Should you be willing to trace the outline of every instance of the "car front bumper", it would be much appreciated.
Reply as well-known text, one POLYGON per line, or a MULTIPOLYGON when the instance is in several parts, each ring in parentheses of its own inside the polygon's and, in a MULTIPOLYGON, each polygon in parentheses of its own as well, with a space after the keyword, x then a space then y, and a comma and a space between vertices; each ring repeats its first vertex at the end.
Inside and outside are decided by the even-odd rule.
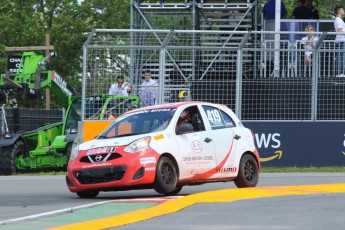
POLYGON ((123 151, 117 153, 122 157, 101 162, 81 162, 82 156, 74 160, 70 160, 67 171, 66 178, 66 182, 68 187, 71 192, 77 192, 87 190, 114 191, 137 186, 154 184, 156 170, 156 166, 159 156, 153 149, 148 149, 139 153, 126 153, 123 151))

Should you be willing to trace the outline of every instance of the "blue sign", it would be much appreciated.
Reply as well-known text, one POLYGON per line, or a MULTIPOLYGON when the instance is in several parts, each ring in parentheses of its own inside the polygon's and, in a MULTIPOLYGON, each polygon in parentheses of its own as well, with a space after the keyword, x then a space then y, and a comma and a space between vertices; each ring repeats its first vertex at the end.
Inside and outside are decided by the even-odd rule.
POLYGON ((243 122, 245 126, 253 131, 255 135, 256 147, 258 148, 262 163, 263 166, 286 166, 309 167, 314 166, 318 167, 325 166, 345 166, 345 126, 344 122, 243 122))

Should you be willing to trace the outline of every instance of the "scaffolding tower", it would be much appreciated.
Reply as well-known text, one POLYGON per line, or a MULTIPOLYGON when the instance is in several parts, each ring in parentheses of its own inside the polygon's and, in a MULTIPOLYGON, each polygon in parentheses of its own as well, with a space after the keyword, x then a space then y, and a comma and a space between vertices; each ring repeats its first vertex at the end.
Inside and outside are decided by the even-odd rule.
MULTIPOLYGON (((184 0, 171 2, 163 1, 153 3, 149 1, 137 0, 131 0, 131 29, 160 30, 193 30, 224 31, 224 34, 193 34, 194 38, 187 38, 193 43, 189 44, 194 47, 198 46, 217 47, 213 50, 196 50, 188 55, 184 52, 177 50, 168 54, 165 60, 166 65, 164 70, 159 70, 159 55, 149 54, 150 61, 143 57, 145 55, 143 50, 141 54, 133 54, 133 56, 141 56, 140 60, 146 63, 141 63, 137 62, 133 63, 133 68, 131 76, 138 76, 134 73, 143 73, 146 69, 150 69, 154 77, 158 78, 159 72, 164 71, 167 73, 173 70, 174 64, 194 79, 198 79, 224 77, 234 78, 236 75, 236 50, 243 40, 245 34, 233 34, 232 31, 244 31, 257 30, 257 2, 254 0, 238 0, 234 1, 226 0, 184 0)), ((166 41, 162 37, 162 45, 166 44, 179 46, 179 42, 187 40, 182 34, 178 35, 175 36, 166 41)), ((248 52, 244 55, 244 63, 252 68, 255 56, 248 52)), ((135 40, 144 45, 145 42, 149 42, 144 35, 139 40, 136 34, 135 40)), ((249 37, 246 45, 256 43, 256 37, 249 37)), ((140 79, 134 79, 134 82, 140 82, 140 79)))

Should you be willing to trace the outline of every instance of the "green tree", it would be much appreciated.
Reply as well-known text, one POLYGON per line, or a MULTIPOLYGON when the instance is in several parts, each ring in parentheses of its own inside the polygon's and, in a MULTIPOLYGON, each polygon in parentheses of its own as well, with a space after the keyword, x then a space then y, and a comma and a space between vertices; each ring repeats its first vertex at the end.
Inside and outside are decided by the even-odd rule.
MULTIPOLYGON (((52 59, 51 62, 55 70, 71 84, 76 90, 80 92, 81 85, 82 61, 82 47, 92 29, 97 28, 129 28, 130 22, 130 9, 129 2, 121 0, 86 0, 82 1, 74 0, 53 0, 49 1, 35 0, 4 0, 0 7, 0 39, 0 73, 6 72, 7 55, 21 55, 21 52, 13 53, 5 53, 4 48, 14 46, 40 46, 45 44, 45 34, 48 33, 51 39, 50 44, 54 46, 59 56, 52 59)), ((44 54, 44 51, 38 53, 44 54)))
MULTIPOLYGON (((55 48, 58 54, 52 61, 54 68, 63 77, 79 92, 81 87, 82 59, 82 47, 88 36, 91 31, 96 28, 130 28, 130 0, 85 0, 81 1, 77 0, 52 0, 48 1, 38 0, 2 0, 0 7, 0 73, 4 73, 6 69, 7 55, 21 55, 17 52, 5 53, 5 47, 16 46, 40 46, 45 44, 45 34, 48 33, 51 38, 50 42, 55 48)), ((341 5, 345 6, 345 0, 314 0, 314 5, 319 11, 321 19, 329 19, 333 17, 333 10, 336 5, 341 5)), ((289 13, 288 19, 295 6, 295 0, 283 0, 289 13)), ((267 1, 259 0, 260 6, 267 1)), ((175 2, 178 0, 172 0, 164 2, 175 2)), ((158 2, 153 0, 149 2, 158 2)), ((45 54, 42 50, 41 54, 45 54)))

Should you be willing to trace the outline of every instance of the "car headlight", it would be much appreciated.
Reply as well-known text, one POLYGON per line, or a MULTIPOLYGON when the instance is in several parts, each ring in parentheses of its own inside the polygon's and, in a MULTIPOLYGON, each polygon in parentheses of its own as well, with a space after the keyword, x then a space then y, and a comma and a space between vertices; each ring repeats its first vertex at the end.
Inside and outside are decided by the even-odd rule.
POLYGON ((77 158, 79 153, 79 147, 76 147, 71 151, 70 160, 73 160, 77 158))
POLYGON ((151 137, 146 137, 139 139, 129 144, 124 150, 126 152, 130 153, 134 153, 142 151, 147 149, 151 147, 150 146, 151 137))

